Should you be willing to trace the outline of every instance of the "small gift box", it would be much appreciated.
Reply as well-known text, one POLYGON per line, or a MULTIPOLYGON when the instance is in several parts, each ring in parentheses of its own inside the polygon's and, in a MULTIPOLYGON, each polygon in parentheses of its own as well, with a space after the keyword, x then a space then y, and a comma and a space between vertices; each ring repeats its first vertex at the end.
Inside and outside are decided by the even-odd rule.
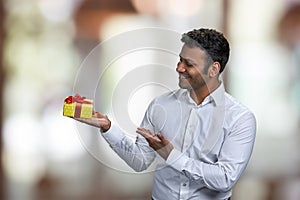
POLYGON ((78 94, 74 95, 76 96, 69 96, 65 99, 64 103, 63 112, 63 116, 67 116, 77 118, 91 118, 93 113, 93 100, 87 99, 84 97, 82 97, 78 94))

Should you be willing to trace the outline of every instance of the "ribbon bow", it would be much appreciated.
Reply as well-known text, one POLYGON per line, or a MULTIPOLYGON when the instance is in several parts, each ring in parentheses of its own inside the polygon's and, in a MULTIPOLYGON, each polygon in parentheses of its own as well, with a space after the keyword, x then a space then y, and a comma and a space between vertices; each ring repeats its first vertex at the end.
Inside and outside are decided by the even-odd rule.
POLYGON ((81 103, 85 103, 89 104, 92 102, 84 100, 86 99, 86 98, 79 95, 80 94, 75 94, 75 96, 68 96, 65 100, 66 103, 69 104, 73 103, 74 102, 81 103))

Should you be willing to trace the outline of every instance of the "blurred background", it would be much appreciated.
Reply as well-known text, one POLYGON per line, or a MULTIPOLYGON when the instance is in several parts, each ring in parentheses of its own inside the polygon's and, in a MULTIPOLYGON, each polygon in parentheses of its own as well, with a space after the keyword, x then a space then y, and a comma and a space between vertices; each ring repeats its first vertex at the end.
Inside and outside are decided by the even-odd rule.
MULTIPOLYGON (((293 0, 122 0, 0 0, 0 139, 1 164, 0 169, 0 200, 68 200, 145 200, 151 197, 152 172, 136 174, 131 172, 124 163, 117 158, 94 129, 87 129, 85 134, 78 134, 78 126, 71 120, 62 116, 62 107, 63 99, 75 91, 90 94, 88 85, 75 84, 81 65, 97 45, 115 35, 139 28, 158 27, 181 33, 194 28, 205 27, 215 28, 225 33, 231 44, 231 57, 223 76, 227 90, 245 104, 255 113, 258 123, 258 128, 254 152, 246 172, 233 190, 233 200, 300 200, 300 194, 300 55, 300 1, 293 0), (113 164, 108 165, 101 161, 89 151, 89 147, 104 154, 113 164)), ((88 63, 90 67, 85 70, 85 79, 81 83, 90 81, 89 77, 101 68, 101 61, 115 50, 108 47, 99 51, 99 55, 90 57, 88 63)), ((145 94, 139 93, 134 96, 134 102, 130 104, 128 110, 138 115, 130 117, 134 121, 138 121, 146 108, 146 103, 136 103, 144 101, 145 94)), ((115 63, 121 64, 125 72, 135 58, 115 63)), ((158 94, 150 87, 147 101, 158 94)), ((104 80, 108 86, 116 81, 112 71, 111 80, 104 80)), ((163 78, 156 74, 150 74, 156 82, 163 78)), ((155 41, 160 35, 151 35, 151 40, 155 41)), ((177 61, 174 55, 174 71, 177 61)))

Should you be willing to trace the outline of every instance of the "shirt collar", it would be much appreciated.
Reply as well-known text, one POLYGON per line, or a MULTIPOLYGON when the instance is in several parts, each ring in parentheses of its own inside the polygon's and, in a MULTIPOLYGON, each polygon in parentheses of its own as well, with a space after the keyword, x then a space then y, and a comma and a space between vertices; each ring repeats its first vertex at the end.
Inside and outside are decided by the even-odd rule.
MULTIPOLYGON (((205 98, 201 104, 202 106, 211 102, 215 102, 213 103, 217 106, 223 105, 225 100, 224 101, 225 89, 222 81, 221 83, 218 88, 217 88, 209 95, 205 98)), ((191 98, 189 92, 188 93, 186 89, 185 93, 189 102, 190 103, 195 104, 194 100, 191 98)))
POLYGON ((212 99, 214 102, 216 106, 224 105, 225 99, 225 90, 223 82, 221 82, 220 86, 209 95, 212 99))

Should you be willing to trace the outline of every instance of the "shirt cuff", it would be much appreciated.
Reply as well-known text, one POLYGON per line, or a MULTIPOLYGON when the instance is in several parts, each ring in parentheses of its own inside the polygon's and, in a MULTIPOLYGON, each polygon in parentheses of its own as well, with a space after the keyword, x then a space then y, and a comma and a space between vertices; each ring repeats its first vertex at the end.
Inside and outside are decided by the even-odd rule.
POLYGON ((110 129, 108 131, 104 132, 103 133, 100 128, 100 131, 101 133, 104 138, 109 144, 113 146, 119 142, 121 141, 124 136, 123 132, 121 131, 119 127, 115 125, 111 125, 110 129))
POLYGON ((187 163, 189 158, 187 157, 189 156, 183 155, 185 154, 176 149, 173 149, 169 155, 166 161, 166 163, 175 169, 181 172, 182 171, 183 171, 185 166, 186 166, 187 163))

